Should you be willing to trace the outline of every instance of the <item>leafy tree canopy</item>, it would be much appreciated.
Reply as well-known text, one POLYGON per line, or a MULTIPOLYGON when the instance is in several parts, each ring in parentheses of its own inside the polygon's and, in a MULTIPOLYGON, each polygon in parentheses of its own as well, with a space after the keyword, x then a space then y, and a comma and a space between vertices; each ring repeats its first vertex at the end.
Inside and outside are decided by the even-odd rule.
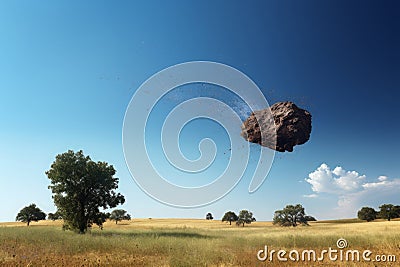
POLYGON ((68 152, 57 155, 55 160, 46 174, 52 183, 49 187, 53 194, 53 200, 64 220, 64 229, 69 229, 77 231, 84 234, 90 226, 94 223, 101 226, 106 219, 106 213, 100 212, 99 208, 108 209, 124 203, 125 199, 123 195, 114 191, 118 188, 118 183, 119 179, 114 177, 116 172, 113 166, 105 162, 93 162, 90 157, 83 154, 82 150, 77 152, 70 150, 68 152))
POLYGON ((361 210, 358 211, 357 215, 360 220, 366 220, 368 222, 375 220, 377 217, 377 212, 376 210, 370 207, 362 207, 361 210))
POLYGON ((40 220, 45 220, 46 216, 46 214, 40 209, 35 205, 37 204, 32 204, 28 206, 27 206, 20 210, 16 217, 16 221, 26 222, 28 227, 30 224, 30 222, 34 221, 36 222, 40 220))
POLYGON ((394 218, 396 218, 400 217, 400 206, 395 206, 392 204, 384 204, 379 207, 380 209, 379 213, 381 218, 386 219, 389 221, 394 218))
POLYGON ((273 220, 273 224, 278 224, 281 226, 291 226, 296 227, 299 223, 304 225, 308 225, 307 221, 305 217, 305 210, 302 205, 298 204, 296 205, 287 205, 283 210, 279 210, 275 211, 274 217, 273 220))
POLYGON ((110 220, 114 220, 116 224, 120 221, 125 220, 131 220, 131 215, 127 213, 128 212, 122 209, 116 209, 112 211, 109 217, 110 220))
POLYGON ((241 210, 239 213, 238 218, 236 222, 237 225, 242 225, 244 227, 245 224, 252 224, 250 223, 256 221, 257 220, 253 217, 253 213, 247 210, 241 210))
POLYGON ((230 226, 232 222, 236 222, 238 220, 238 216, 233 211, 229 211, 225 213, 222 219, 222 222, 229 222, 230 224, 230 226))
POLYGON ((52 220, 53 221, 57 220, 62 219, 62 216, 60 212, 58 211, 54 212, 56 213, 48 213, 48 220, 52 220))

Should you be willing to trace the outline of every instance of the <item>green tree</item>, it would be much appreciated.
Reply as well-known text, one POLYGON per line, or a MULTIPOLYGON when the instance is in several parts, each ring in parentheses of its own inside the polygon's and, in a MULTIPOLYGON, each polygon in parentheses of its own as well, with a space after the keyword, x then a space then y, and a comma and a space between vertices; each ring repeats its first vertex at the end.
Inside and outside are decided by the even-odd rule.
POLYGON ((35 221, 36 222, 40 220, 45 220, 46 216, 47 215, 34 204, 30 204, 32 205, 27 206, 20 210, 16 217, 16 221, 26 222, 27 224, 28 227, 32 221, 35 221))
POLYGON ((206 216, 206 220, 213 220, 213 217, 211 213, 207 213, 206 216))
POLYGON ((222 222, 229 222, 231 226, 231 222, 236 222, 238 220, 238 216, 233 211, 229 211, 225 213, 222 219, 222 222))
POLYGON ((396 215, 396 218, 399 218, 400 216, 400 205, 397 205, 393 207, 393 210, 396 215))
POLYGON ((377 213, 374 208, 368 207, 363 207, 357 212, 358 219, 362 220, 366 220, 368 222, 375 220, 377 217, 377 213))
POLYGON ((47 217, 49 221, 50 220, 54 221, 57 220, 62 219, 62 215, 61 214, 58 210, 54 213, 48 213, 47 217))
POLYGON ((84 156, 82 151, 76 152, 69 150, 68 152, 57 155, 55 160, 52 164, 50 169, 46 173, 51 182, 49 189, 51 189, 54 202, 61 214, 64 221, 63 229, 70 229, 78 232, 82 234, 94 223, 101 227, 106 218, 106 213, 100 212, 99 208, 108 209, 124 203, 125 199, 123 195, 114 191, 118 188, 118 183, 119 179, 114 177, 116 172, 113 166, 105 162, 93 162, 89 156, 84 156))
POLYGON ((389 221, 394 218, 396 218, 400 217, 400 206, 395 206, 392 204, 384 204, 379 207, 380 209, 379 213, 381 218, 386 219, 389 221))
POLYGON ((308 223, 305 217, 305 209, 299 204, 295 205, 287 205, 283 210, 279 210, 275 211, 274 217, 273 220, 273 224, 278 224, 281 226, 291 226, 296 227, 299 223, 304 225, 308 225, 308 223))
POLYGON ((110 220, 114 220, 116 224, 120 221, 125 220, 131 220, 131 215, 126 213, 128 212, 122 209, 116 209, 112 211, 109 217, 110 220))
POLYGON ((256 221, 257 220, 253 217, 253 213, 247 210, 241 210, 239 213, 238 218, 236 222, 237 225, 242 225, 244 227, 245 224, 252 224, 250 223, 256 221))
POLYGON ((107 219, 110 219, 111 213, 107 212, 107 213, 102 212, 96 219, 97 220, 93 222, 97 225, 98 225, 101 230, 103 230, 103 223, 106 222, 107 219))

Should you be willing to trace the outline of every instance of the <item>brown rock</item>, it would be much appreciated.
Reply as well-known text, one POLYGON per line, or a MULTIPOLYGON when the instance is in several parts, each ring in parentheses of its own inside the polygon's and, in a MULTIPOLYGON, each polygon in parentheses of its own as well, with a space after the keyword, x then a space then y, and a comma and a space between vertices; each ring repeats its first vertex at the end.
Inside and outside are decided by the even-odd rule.
POLYGON ((303 144, 309 140, 311 129, 311 114, 307 111, 298 107, 292 102, 277 102, 268 109, 255 111, 243 122, 241 135, 248 141, 253 143, 257 143, 261 145, 275 150, 281 152, 287 151, 292 152, 294 146, 303 144))

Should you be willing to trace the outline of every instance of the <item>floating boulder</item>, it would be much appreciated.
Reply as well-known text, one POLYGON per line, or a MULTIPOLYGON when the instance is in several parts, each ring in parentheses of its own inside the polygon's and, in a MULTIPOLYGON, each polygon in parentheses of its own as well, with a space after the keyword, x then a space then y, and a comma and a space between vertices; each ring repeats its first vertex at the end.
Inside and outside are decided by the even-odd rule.
POLYGON ((311 125, 311 114, 307 111, 298 107, 292 102, 279 102, 264 110, 255 111, 243 122, 241 135, 248 141, 253 143, 257 143, 261 145, 275 150, 281 152, 287 151, 292 152, 295 145, 300 145, 305 143, 309 140, 312 126, 311 125))

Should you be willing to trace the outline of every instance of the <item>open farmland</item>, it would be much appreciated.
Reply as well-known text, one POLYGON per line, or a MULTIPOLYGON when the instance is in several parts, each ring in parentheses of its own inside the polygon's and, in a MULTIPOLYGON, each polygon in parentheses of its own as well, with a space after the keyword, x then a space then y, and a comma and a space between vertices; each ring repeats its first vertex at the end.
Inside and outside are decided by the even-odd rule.
POLYGON ((274 226, 269 222, 255 222, 244 227, 239 227, 218 221, 212 221, 189 219, 136 219, 121 222, 117 225, 113 222, 106 222, 103 231, 95 227, 87 235, 79 235, 72 232, 62 230, 60 221, 45 221, 34 223, 28 228, 22 223, 0 223, 0 266, 7 266, 273 266, 313 266, 317 265, 332 266, 396 266, 396 263, 358 262, 330 261, 326 259, 322 262, 279 262, 275 257, 273 262, 260 262, 257 258, 257 252, 266 245, 271 249, 298 250, 313 249, 318 252, 329 247, 337 249, 336 242, 339 238, 345 238, 348 243, 348 249, 371 250, 373 254, 396 255, 397 265, 400 260, 400 221, 379 221, 367 223, 354 220, 312 223, 307 227, 285 228, 274 226))

